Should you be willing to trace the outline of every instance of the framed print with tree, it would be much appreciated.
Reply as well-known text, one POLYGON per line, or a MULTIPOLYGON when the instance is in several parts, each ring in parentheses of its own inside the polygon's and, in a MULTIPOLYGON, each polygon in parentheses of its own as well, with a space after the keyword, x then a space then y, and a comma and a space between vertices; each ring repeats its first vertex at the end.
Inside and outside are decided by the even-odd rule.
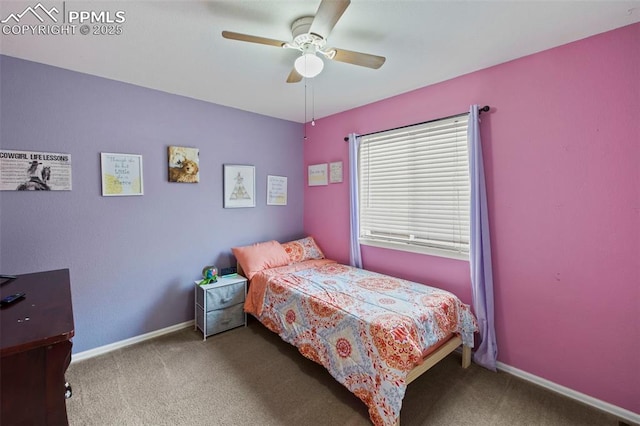
POLYGON ((102 196, 120 196, 143 195, 143 178, 142 155, 112 153, 101 153, 101 169, 102 191, 102 196))
POLYGON ((267 175, 267 205, 287 205, 287 177, 277 176, 267 175))
POLYGON ((228 165, 224 164, 224 208, 232 208, 255 207, 255 167, 248 165, 228 165))

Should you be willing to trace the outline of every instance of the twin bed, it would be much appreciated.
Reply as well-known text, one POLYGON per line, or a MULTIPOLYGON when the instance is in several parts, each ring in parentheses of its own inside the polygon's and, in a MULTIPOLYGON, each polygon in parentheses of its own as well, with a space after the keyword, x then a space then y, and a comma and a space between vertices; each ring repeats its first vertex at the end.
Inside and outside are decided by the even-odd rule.
POLYGON ((364 402, 374 425, 398 425, 402 403, 407 385, 454 350, 463 345, 462 367, 466 368, 470 363, 476 321, 468 307, 451 292, 341 264, 325 258, 311 236, 303 239, 282 244, 272 241, 232 249, 242 273, 251 281, 244 309, 285 341, 297 347, 304 356, 324 366, 334 378, 364 402))

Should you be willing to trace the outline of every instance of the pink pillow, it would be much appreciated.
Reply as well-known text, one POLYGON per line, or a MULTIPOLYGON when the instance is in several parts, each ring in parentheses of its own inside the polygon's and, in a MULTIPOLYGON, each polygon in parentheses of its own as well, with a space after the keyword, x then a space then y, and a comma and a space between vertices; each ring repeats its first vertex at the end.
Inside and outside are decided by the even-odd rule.
POLYGON ((273 240, 267 242, 257 243, 249 246, 237 247, 232 248, 232 252, 239 263, 246 277, 250 279, 257 273, 265 269, 272 268, 289 264, 289 257, 282 246, 277 241, 273 240))
POLYGON ((326 258, 317 245, 313 237, 310 236, 305 238, 281 244, 289 258, 290 263, 298 263, 307 260, 322 259, 326 258))

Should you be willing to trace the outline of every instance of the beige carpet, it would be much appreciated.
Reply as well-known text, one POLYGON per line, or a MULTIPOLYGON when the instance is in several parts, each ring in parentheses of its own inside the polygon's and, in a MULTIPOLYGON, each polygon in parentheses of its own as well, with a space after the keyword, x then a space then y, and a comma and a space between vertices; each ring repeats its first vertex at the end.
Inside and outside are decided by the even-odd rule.
MULTIPOLYGON (((72 364, 66 375, 73 388, 73 397, 67 401, 69 425, 344 425, 371 425, 364 404, 333 379, 324 368, 306 359, 294 348, 266 329, 254 319, 247 326, 210 337, 204 343, 201 333, 188 329, 72 364)), ((434 425, 618 425, 618 421, 612 416, 548 391, 504 373, 493 373, 475 365, 466 370, 460 368, 460 356, 454 353, 408 386, 401 414, 401 426, 434 425)))

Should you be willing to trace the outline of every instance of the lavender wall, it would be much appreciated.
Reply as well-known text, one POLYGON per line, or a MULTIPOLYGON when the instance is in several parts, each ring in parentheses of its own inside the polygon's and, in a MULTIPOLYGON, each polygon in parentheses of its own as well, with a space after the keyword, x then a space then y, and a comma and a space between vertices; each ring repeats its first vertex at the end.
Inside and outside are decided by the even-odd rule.
POLYGON ((233 262, 229 247, 269 239, 287 240, 303 236, 303 150, 301 125, 126 84, 0 55, 0 148, 5 149, 62 152, 72 156, 73 190, 69 192, 36 193, 0 191, 0 271, 17 274, 62 268, 70 268, 75 324, 74 353, 87 350, 193 319, 193 282, 204 265, 228 266, 233 262), (144 195, 137 197, 101 197, 100 152, 133 153, 143 155, 144 195), (257 204, 255 208, 222 209, 222 164, 250 164, 256 167, 257 204), (169 183, 167 175, 167 148, 170 144, 200 148, 200 184, 169 183), (265 193, 267 174, 288 176, 288 206, 267 206, 265 193))
MULTIPOLYGON (((367 133, 467 111, 470 104, 490 104, 493 112, 482 115, 482 134, 492 234, 497 339, 500 362, 631 411, 640 414, 640 193, 640 54, 640 24, 635 24, 320 120, 315 127, 307 126, 308 140, 305 145, 305 165, 342 160, 346 167, 348 154, 343 137, 350 132, 367 133)), ((467 302, 471 301, 469 265, 465 262, 368 247, 363 250, 364 267, 439 286, 455 291, 467 302)), ((328 256, 348 263, 348 184, 305 188, 305 231, 315 236, 328 256)))

